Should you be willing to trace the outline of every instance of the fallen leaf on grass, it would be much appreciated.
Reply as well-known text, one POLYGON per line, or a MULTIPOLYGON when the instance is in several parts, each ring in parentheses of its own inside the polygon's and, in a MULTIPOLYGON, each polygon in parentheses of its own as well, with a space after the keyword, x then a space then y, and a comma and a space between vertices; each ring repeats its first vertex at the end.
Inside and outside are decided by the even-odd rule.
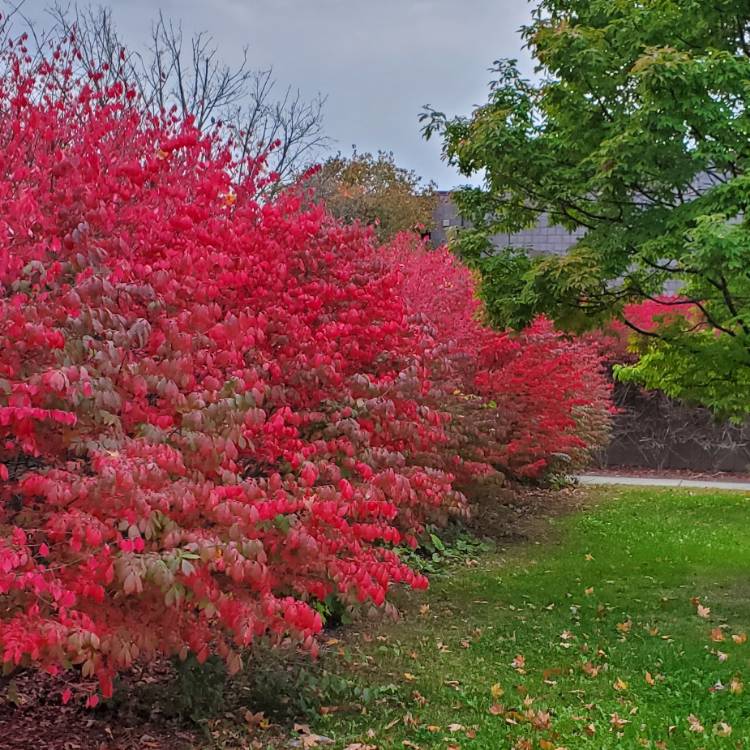
POLYGON ((717 723, 713 728, 713 734, 720 737, 727 737, 731 735, 732 731, 732 727, 727 723, 722 721, 717 723))
POLYGON ((412 673, 405 672, 403 675, 404 680, 411 682, 411 681, 415 681, 416 679, 415 675, 411 674, 412 673))
POLYGON ((716 653, 718 660, 723 663, 724 662, 730 657, 727 653, 720 651, 717 650, 716 653))
POLYGON ((512 660, 511 666, 517 671, 522 674, 524 673, 525 659, 523 655, 519 654, 512 660))
POLYGON ((696 733, 705 733, 705 727, 701 723, 699 719, 694 714, 690 714, 687 718, 688 723, 689 727, 689 731, 696 733))
POLYGON ((491 688, 491 694, 493 699, 497 701, 504 695, 504 690, 499 683, 494 683, 491 688))
POLYGON ((712 642, 721 642, 725 640, 724 633, 720 627, 716 627, 711 630, 710 635, 712 642))
POLYGON ((700 604, 698 604, 696 610, 697 616, 704 619, 708 619, 710 617, 711 609, 700 604))
POLYGON ((618 677, 614 683, 613 686, 616 691, 625 691, 628 687, 628 683, 620 678, 618 677))
POLYGON ((601 667, 596 666, 590 661, 583 664, 581 668, 584 673, 589 677, 594 678, 598 676, 601 667))
POLYGON ((493 704, 488 710, 491 715, 495 716, 499 716, 505 713, 505 707, 499 704, 493 704))
POLYGON ((647 671, 645 674, 645 680, 648 685, 653 686, 655 685, 655 681, 653 677, 650 672, 647 671))
POLYGON ((744 633, 733 634, 732 637, 733 642, 738 645, 741 645, 747 642, 748 638, 747 634, 743 632, 744 633))
POLYGON ((729 687, 731 694, 739 694, 743 692, 744 685, 740 679, 736 677, 731 680, 729 687))
POLYGON ((544 730, 551 728, 551 715, 549 712, 540 710, 535 712, 533 718, 531 718, 531 722, 535 729, 544 730))
POLYGON ((347 746, 343 750, 377 750, 377 746, 375 745, 359 743, 354 743, 347 746))
POLYGON ((453 723, 448 725, 448 731, 452 733, 453 733, 465 730, 464 726, 458 723, 453 723))
POLYGON ((630 721, 620 717, 617 712, 613 712, 610 717, 610 723, 613 729, 618 731, 624 728, 630 721))
POLYGON ((632 621, 629 619, 624 622, 620 623, 616 625, 618 632, 625 634, 629 633, 632 627, 632 621))

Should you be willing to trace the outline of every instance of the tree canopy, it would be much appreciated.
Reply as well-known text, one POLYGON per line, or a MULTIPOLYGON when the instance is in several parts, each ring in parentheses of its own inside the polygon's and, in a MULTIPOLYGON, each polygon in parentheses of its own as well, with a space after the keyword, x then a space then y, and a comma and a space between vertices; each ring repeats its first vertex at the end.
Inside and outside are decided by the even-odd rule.
POLYGON ((436 201, 433 184, 427 184, 413 171, 397 165, 392 153, 380 151, 375 155, 355 152, 349 158, 339 154, 327 160, 310 181, 316 196, 324 201, 329 211, 344 222, 359 221, 363 224, 373 226, 380 241, 387 241, 401 231, 427 230, 431 224, 436 201))
POLYGON ((750 2, 743 0, 646 0, 542 0, 522 34, 537 63, 535 79, 524 78, 514 60, 496 61, 488 101, 467 117, 448 117, 430 108, 424 113, 425 135, 441 134, 446 158, 466 176, 484 173, 483 186, 462 189, 456 197, 461 211, 474 225, 455 240, 462 257, 479 270, 487 315, 496 325, 521 327, 539 313, 551 315, 560 327, 577 331, 616 317, 640 331, 624 312, 628 304, 645 301, 679 302, 663 296, 670 289, 692 305, 689 314, 665 316, 663 323, 641 334, 639 363, 622 370, 620 375, 738 417, 750 413, 750 225, 746 217, 750 191, 748 160, 750 156, 750 2), (490 235, 532 227, 544 213, 553 224, 586 232, 564 256, 532 257, 519 246, 497 252, 490 244, 490 235))

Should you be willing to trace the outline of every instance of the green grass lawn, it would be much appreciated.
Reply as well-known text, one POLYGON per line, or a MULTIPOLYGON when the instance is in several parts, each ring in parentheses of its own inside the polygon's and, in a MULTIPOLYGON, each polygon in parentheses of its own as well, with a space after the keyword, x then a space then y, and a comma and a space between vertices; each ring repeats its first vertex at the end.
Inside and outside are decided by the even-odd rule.
POLYGON ((367 688, 358 706, 332 705, 311 722, 312 731, 335 740, 333 747, 422 748, 596 749, 615 748, 750 748, 750 643, 743 634, 750 629, 750 501, 741 493, 617 489, 590 491, 594 501, 588 510, 555 519, 540 541, 480 555, 476 566, 461 566, 433 579, 430 592, 410 598, 401 622, 354 626, 344 645, 332 643, 322 666, 330 678, 367 688))

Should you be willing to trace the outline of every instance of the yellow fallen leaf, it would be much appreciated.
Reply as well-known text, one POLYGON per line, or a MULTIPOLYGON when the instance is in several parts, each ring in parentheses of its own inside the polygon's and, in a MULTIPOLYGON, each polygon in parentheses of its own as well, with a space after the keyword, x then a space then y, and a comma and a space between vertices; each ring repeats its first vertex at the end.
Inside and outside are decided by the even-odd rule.
POLYGON ((628 683, 620 678, 618 677, 616 681, 614 682, 613 686, 616 691, 622 691, 628 689, 628 683))
POLYGON ((499 683, 494 683, 491 688, 491 694, 493 699, 497 701, 504 695, 504 690, 499 683))
POLYGON ((743 682, 736 677, 734 677, 730 682, 729 689, 732 694, 739 694, 743 692, 744 687, 743 682))
POLYGON ((747 634, 743 632, 744 633, 733 634, 732 637, 733 642, 738 645, 741 645, 747 642, 748 638, 747 634))
POLYGON ((433 733, 437 733, 441 731, 441 727, 436 725, 428 725, 426 728, 428 732, 433 733))
POLYGON ((411 674, 412 673, 404 672, 403 676, 405 680, 411 682, 411 681, 415 681, 416 679, 415 675, 411 674))

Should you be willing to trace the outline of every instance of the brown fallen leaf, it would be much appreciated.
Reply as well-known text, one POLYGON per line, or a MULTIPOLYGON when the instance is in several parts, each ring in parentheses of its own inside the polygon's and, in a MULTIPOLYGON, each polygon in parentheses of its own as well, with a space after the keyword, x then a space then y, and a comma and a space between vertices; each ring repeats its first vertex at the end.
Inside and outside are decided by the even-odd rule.
POLYGON ((713 726, 713 734, 720 737, 727 737, 731 735, 732 731, 732 727, 727 723, 722 721, 713 726))
POLYGON ((616 627, 619 633, 626 634, 630 632, 632 627, 632 621, 629 619, 624 622, 616 624, 616 627))
POLYGON ((452 733, 454 733, 465 730, 464 726, 458 723, 452 723, 448 725, 448 731, 452 733))
POLYGON ((491 715, 495 716, 499 716, 505 714, 505 707, 500 704, 494 703, 496 704, 491 705, 488 710, 491 715))
POLYGON ((582 670, 588 677, 594 678, 598 676, 600 670, 600 666, 595 666, 592 662, 588 661, 581 666, 582 670))
POLYGON ((596 728, 595 724, 591 723, 588 723, 584 728, 584 730, 588 736, 593 737, 596 733, 596 728))
POLYGON ((738 645, 741 645, 747 642, 748 638, 747 633, 741 632, 743 633, 733 634, 732 637, 733 642, 738 645))
POLYGON ((739 694, 743 692, 744 686, 742 681, 739 678, 735 677, 730 681, 729 687, 731 694, 739 694))
POLYGON ((617 712, 613 712, 610 717, 610 723, 613 729, 618 731, 624 728, 630 721, 620 717, 617 712))
POLYGON ((705 733, 705 727, 701 723, 699 719, 694 714, 690 714, 687 718, 688 723, 689 727, 689 731, 696 733, 705 733))
POLYGON ((519 653, 512 661, 511 666, 521 673, 525 665, 525 657, 519 653))
POLYGON ((532 725, 535 729, 544 730, 551 728, 551 713, 540 710, 535 712, 535 714, 531 720, 532 725))
POLYGON ((441 727, 436 725, 428 725, 426 728, 427 731, 431 733, 437 733, 441 731, 441 727))
POLYGON ((720 627, 716 627, 711 630, 710 635, 712 642, 721 642, 725 640, 724 633, 720 627))
POLYGON ((711 609, 698 603, 696 611, 699 618, 707 619, 710 617, 711 609))

